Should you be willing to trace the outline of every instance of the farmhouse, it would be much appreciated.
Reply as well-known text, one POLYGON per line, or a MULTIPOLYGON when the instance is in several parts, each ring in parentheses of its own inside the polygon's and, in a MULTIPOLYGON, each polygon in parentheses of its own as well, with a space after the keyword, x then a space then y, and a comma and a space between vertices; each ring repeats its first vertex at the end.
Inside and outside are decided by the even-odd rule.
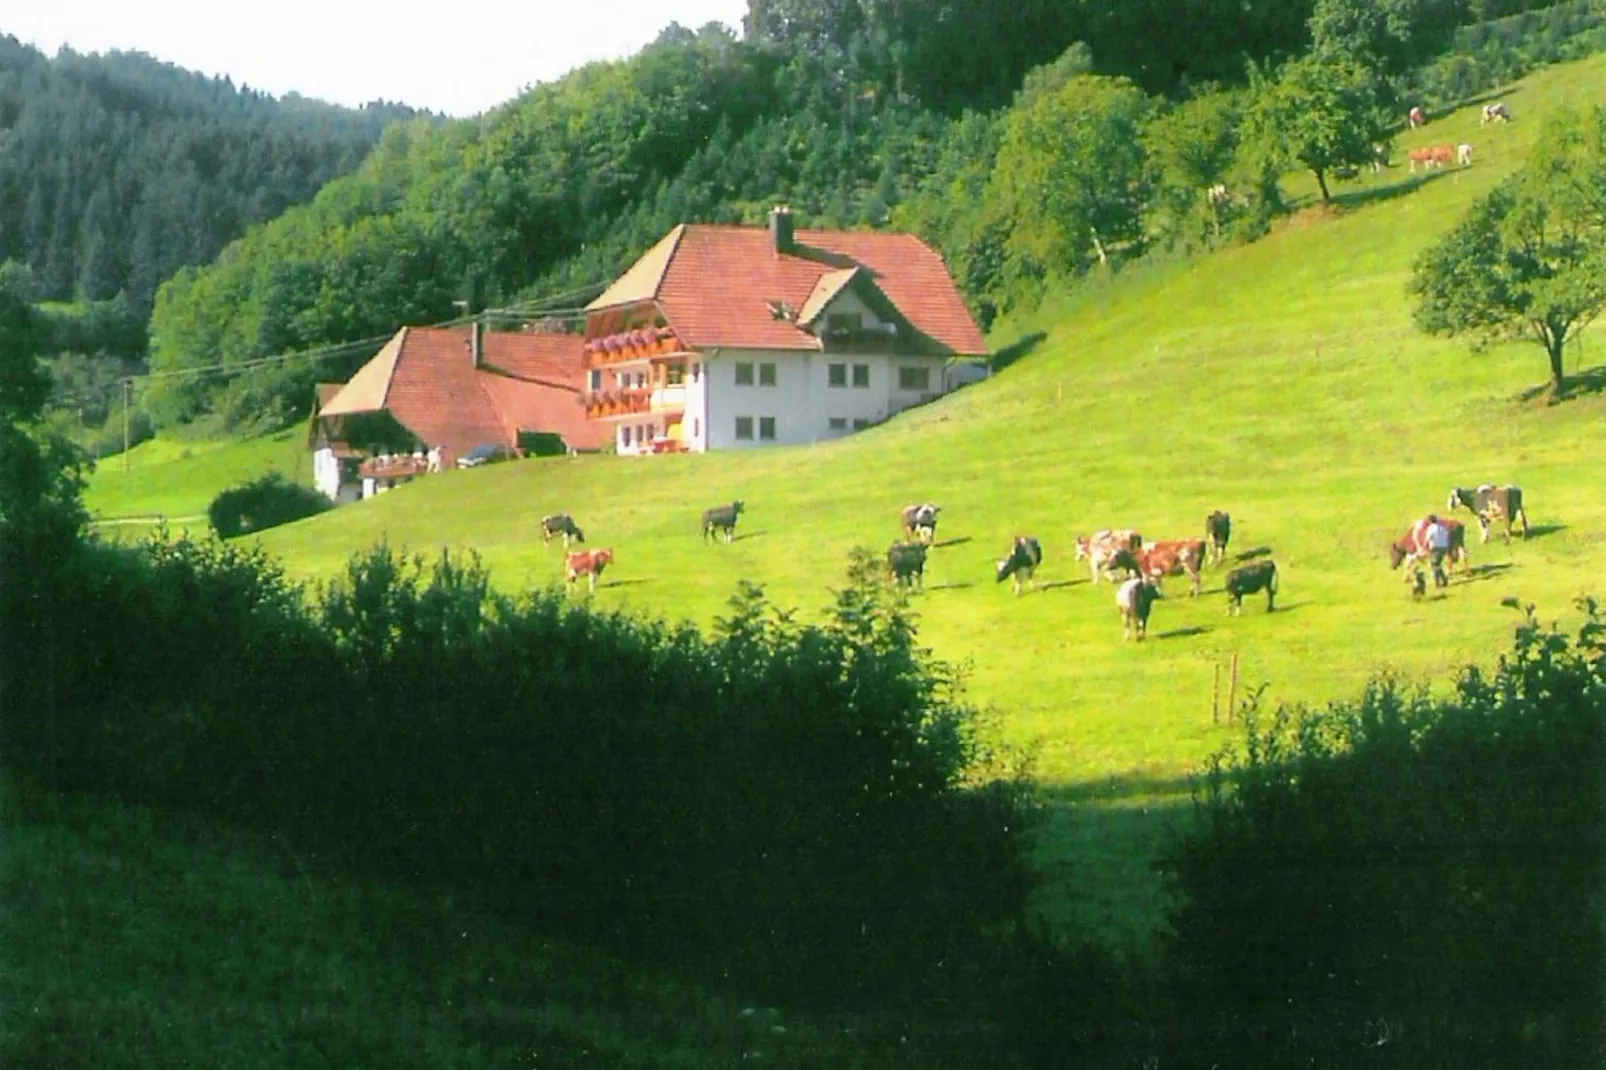
POLYGON ((974 379, 986 345, 938 253, 912 235, 850 231, 796 230, 789 208, 774 209, 768 228, 682 224, 671 231, 587 307, 584 353, 586 375, 585 412, 609 434, 620 453, 678 452, 808 443, 862 429, 974 379))
POLYGON ((335 501, 354 501, 439 468, 484 446, 542 453, 600 449, 608 432, 586 418, 580 400, 583 378, 581 337, 567 334, 487 332, 477 323, 459 328, 402 328, 345 384, 319 384, 309 432, 316 486, 335 501))

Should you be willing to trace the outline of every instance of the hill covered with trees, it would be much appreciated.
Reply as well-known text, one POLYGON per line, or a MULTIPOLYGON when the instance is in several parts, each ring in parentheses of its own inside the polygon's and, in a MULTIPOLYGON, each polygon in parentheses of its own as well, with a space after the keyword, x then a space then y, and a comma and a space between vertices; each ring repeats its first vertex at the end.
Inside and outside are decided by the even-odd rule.
POLYGON ((182 266, 207 263, 250 226, 278 216, 363 161, 389 121, 415 116, 413 108, 380 102, 353 110, 291 95, 282 99, 163 63, 141 53, 81 54, 65 49, 53 57, 0 33, 0 260, 28 265, 39 300, 97 302, 123 297, 130 318, 142 324, 160 283, 182 266))
MULTIPOLYGON (((1101 263, 1118 263, 1155 246, 1192 247, 1257 235, 1280 208, 1276 178, 1288 166, 1307 166, 1322 176, 1368 162, 1371 141, 1387 138, 1401 91, 1430 102, 1483 88, 1511 72, 1476 55, 1450 75, 1421 68, 1469 20, 1529 5, 1442 0, 1326 0, 1282 6, 1164 1, 996 6, 957 0, 752 0, 741 39, 715 24, 695 31, 674 24, 630 60, 588 65, 470 122, 395 125, 359 169, 230 247, 212 266, 182 270, 160 292, 151 322, 153 370, 166 373, 143 392, 142 406, 163 425, 217 412, 234 425, 302 412, 310 379, 350 369, 295 361, 229 371, 264 357, 388 334, 399 324, 446 320, 460 300, 477 309, 554 294, 573 307, 679 222, 755 222, 782 200, 815 226, 895 226, 919 233, 942 251, 981 318, 1101 263), (1334 122, 1303 132, 1315 155, 1284 143, 1278 117, 1310 111, 1310 82, 1354 85, 1322 99, 1334 122), (1220 183, 1234 189, 1232 201, 1209 202, 1204 191, 1220 183), (1308 54, 1316 64, 1285 78, 1285 61, 1308 54)), ((1602 20, 1596 3, 1573 3, 1558 41, 1602 20)), ((1495 33, 1493 57, 1514 48, 1495 33)))

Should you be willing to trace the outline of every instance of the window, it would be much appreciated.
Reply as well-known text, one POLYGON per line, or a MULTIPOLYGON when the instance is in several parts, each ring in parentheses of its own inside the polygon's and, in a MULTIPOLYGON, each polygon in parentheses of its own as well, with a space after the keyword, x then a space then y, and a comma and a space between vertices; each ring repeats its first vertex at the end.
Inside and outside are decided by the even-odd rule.
POLYGON ((868 388, 870 385, 870 366, 867 364, 853 364, 853 386, 856 388, 868 388))
POLYGON ((618 444, 620 449, 627 448, 630 444, 630 431, 628 427, 620 426, 618 434, 618 444))
POLYGON ((700 377, 700 362, 693 362, 690 366, 690 374, 691 382, 695 383, 699 381, 700 377))
POLYGON ((735 420, 735 438, 739 440, 753 440, 753 418, 749 416, 737 416, 735 420))
POLYGON ((833 334, 843 334, 851 332, 858 332, 862 327, 862 315, 858 313, 832 313, 827 315, 827 332, 833 334))
POLYGON ((685 381, 685 369, 683 364, 671 364, 667 367, 666 378, 666 386, 677 386, 682 385, 685 381))
POLYGON ((751 386, 754 382, 754 365, 750 362, 737 362, 735 366, 735 384, 739 386, 751 386))
POLYGON ((602 386, 602 372, 599 368, 589 371, 589 386, 592 391, 599 391, 602 386))
POLYGON ((928 391, 930 384, 930 367, 916 366, 900 366, 899 371, 899 389, 907 391, 928 391))
POLYGON ((830 363, 828 367, 828 387, 839 388, 847 386, 847 365, 843 363, 830 363))
POLYGON ((776 423, 774 417, 759 417, 759 438, 762 440, 768 440, 773 441, 776 437, 776 423))
POLYGON ((692 423, 692 436, 694 439, 700 437, 700 418, 693 418, 692 423))
POLYGON ((856 431, 865 429, 869 427, 871 422, 868 419, 858 418, 853 419, 853 429, 856 431))
POLYGON ((758 369, 760 386, 775 386, 777 382, 777 365, 772 362, 759 363, 758 369))
POLYGON ((846 418, 840 417, 830 417, 828 420, 828 428, 834 431, 847 429, 847 422, 846 418))

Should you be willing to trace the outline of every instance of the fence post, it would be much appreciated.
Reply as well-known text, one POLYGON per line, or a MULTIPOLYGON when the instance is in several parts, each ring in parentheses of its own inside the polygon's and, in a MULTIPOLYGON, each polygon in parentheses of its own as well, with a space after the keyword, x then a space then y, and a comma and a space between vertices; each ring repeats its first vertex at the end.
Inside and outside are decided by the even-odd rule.
POLYGON ((1212 725, 1219 724, 1219 704, 1221 673, 1221 665, 1217 661, 1213 667, 1213 680, 1211 705, 1212 711, 1212 725))
POLYGON ((1229 725, 1235 721, 1236 707, 1236 694, 1239 672, 1239 654, 1235 651, 1231 657, 1229 692, 1227 711, 1227 717, 1229 725))

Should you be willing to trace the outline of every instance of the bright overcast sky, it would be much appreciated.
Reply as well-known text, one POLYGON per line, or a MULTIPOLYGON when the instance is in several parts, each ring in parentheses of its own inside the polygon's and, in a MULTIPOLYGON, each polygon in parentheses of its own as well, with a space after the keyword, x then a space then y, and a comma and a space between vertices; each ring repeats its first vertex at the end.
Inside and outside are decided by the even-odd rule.
POLYGON ((219 0, 15 0, 0 15, 0 34, 10 34, 52 56, 63 43, 77 52, 143 51, 158 59, 280 96, 291 91, 351 107, 380 98, 458 116, 472 115, 506 101, 534 83, 551 81, 589 60, 619 58, 636 52, 673 21, 694 29, 715 20, 739 31, 747 0, 435 0, 394 0, 385 4, 327 0, 273 0, 230 4, 219 0))

